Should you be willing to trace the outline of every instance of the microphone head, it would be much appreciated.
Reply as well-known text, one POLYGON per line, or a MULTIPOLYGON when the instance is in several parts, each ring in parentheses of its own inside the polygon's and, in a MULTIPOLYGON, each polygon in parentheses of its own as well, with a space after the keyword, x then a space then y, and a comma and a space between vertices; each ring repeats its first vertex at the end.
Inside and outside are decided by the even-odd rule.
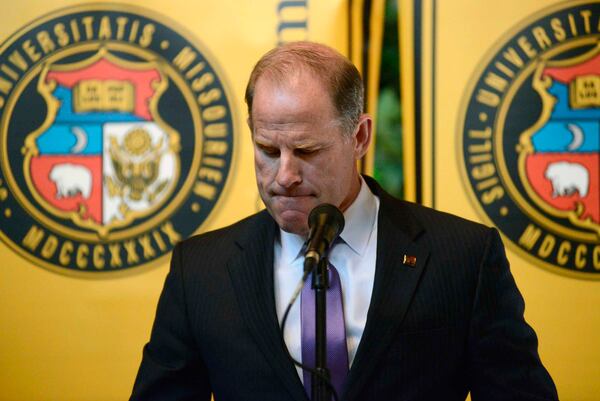
POLYGON ((310 237, 312 237, 315 230, 320 227, 321 229, 325 228, 325 237, 328 243, 331 244, 343 230, 345 223, 343 214, 335 205, 324 203, 315 207, 310 213, 308 219, 308 223, 310 231, 310 237))

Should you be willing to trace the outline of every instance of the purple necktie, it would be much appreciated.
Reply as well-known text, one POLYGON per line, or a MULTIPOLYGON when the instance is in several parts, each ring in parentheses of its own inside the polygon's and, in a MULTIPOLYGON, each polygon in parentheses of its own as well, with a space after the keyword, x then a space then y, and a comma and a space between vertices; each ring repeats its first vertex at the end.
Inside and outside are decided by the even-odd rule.
MULTIPOLYGON (((330 372, 331 382, 339 397, 341 396, 344 382, 349 368, 343 308, 341 284, 338 272, 333 265, 329 264, 329 287, 326 294, 326 336, 327 366, 330 372)), ((301 333, 302 363, 310 367, 315 367, 315 339, 316 335, 315 322, 315 292, 311 289, 312 281, 310 275, 304 285, 301 295, 301 333)), ((310 399, 311 393, 311 373, 304 370, 303 375, 305 389, 310 399)))

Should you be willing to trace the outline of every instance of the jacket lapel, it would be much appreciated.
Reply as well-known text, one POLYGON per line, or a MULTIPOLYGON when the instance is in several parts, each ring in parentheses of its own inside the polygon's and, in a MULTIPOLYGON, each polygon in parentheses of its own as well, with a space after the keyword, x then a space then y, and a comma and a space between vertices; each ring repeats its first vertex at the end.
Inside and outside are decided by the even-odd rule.
POLYGON ((278 227, 265 210, 258 219, 258 224, 241 236, 237 242, 240 250, 237 254, 233 255, 228 266, 231 279, 235 291, 245 324, 272 368, 288 392, 291 399, 299 401, 307 401, 303 386, 293 365, 286 355, 285 346, 277 318, 274 297, 273 257, 273 246, 278 227))
POLYGON ((423 230, 415 218, 402 203, 390 197, 373 181, 365 177, 372 190, 380 199, 376 270, 373 291, 365 328, 346 383, 343 399, 355 399, 374 371, 378 360, 391 343, 402 322, 411 301, 428 258, 429 250, 415 241, 423 230))

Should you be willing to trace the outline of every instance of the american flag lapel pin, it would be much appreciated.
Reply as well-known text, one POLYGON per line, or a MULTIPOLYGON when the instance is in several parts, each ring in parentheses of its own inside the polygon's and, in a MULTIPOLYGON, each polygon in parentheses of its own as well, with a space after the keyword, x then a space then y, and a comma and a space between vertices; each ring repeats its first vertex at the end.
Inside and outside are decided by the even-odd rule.
POLYGON ((415 267, 417 262, 417 260, 416 256, 410 255, 406 255, 406 253, 403 257, 403 264, 410 267, 415 267))

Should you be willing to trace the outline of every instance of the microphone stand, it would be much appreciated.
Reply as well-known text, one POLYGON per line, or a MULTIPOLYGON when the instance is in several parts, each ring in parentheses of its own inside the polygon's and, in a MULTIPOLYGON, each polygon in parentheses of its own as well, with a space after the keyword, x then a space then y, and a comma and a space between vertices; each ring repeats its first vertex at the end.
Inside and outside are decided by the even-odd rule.
POLYGON ((328 262, 326 257, 322 257, 316 266, 312 266, 312 288, 315 293, 315 326, 316 330, 315 359, 315 370, 317 374, 311 373, 311 401, 331 401, 331 392, 329 386, 323 378, 330 379, 330 373, 327 364, 326 358, 327 354, 326 345, 326 292, 329 287, 328 262))
POLYGON ((344 225, 344 218, 342 213, 336 206, 329 204, 321 204, 311 210, 308 220, 308 225, 310 229, 309 238, 304 264, 304 275, 312 271, 312 288, 315 292, 315 368, 311 376, 311 401, 331 401, 331 395, 336 393, 330 388, 330 373, 327 367, 326 332, 326 292, 329 285, 328 264, 326 255, 329 248, 333 243, 336 237, 342 232, 344 225))

